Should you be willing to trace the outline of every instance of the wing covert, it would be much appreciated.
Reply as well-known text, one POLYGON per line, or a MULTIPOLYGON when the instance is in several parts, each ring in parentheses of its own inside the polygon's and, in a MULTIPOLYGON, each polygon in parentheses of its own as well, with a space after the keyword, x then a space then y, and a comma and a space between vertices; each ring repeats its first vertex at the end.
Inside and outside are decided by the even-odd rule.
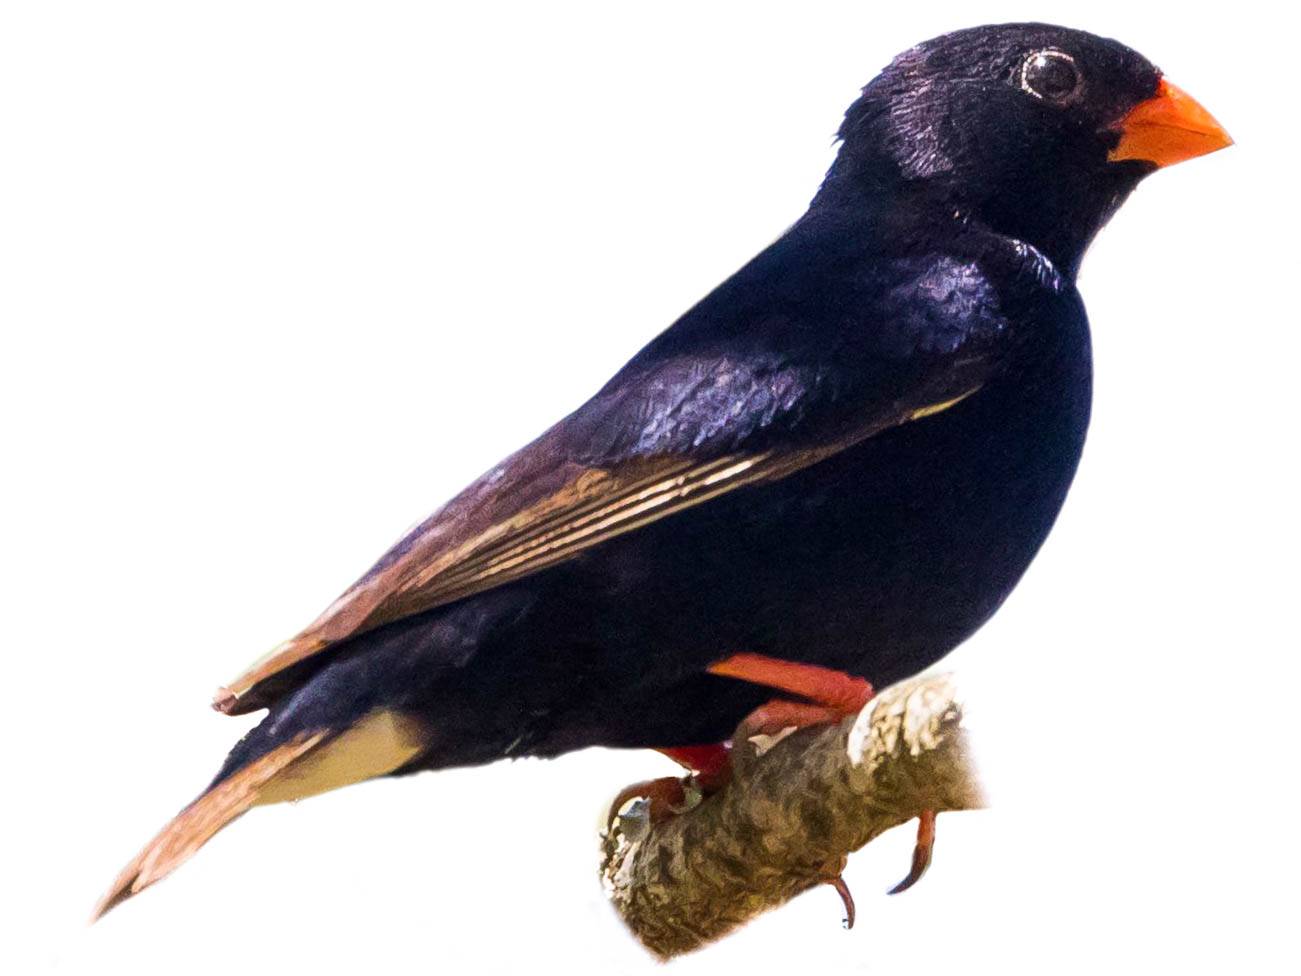
POLYGON ((828 342, 810 344, 800 307, 769 299, 759 307, 734 292, 746 268, 646 348, 585 405, 488 473, 405 536, 307 628, 279 646, 219 692, 213 706, 233 715, 263 707, 294 686, 305 662, 329 647, 383 625, 540 572, 605 541, 747 485, 786 476, 887 427, 938 413, 975 392, 999 365, 1005 321, 978 267, 941 258, 893 269, 888 288, 873 280, 862 284, 862 313, 828 342), (724 299, 734 314, 747 317, 752 327, 740 337, 726 328, 701 329, 699 319, 723 314, 711 304, 724 299))

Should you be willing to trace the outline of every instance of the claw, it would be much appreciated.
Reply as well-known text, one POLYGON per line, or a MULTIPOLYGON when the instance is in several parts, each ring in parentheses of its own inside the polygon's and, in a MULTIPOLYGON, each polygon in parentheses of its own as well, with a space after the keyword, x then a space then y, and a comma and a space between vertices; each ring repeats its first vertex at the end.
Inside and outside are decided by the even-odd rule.
POLYGON ((617 820, 619 833, 630 843, 636 843, 644 839, 651 827, 651 803, 648 799, 640 797, 630 802, 625 802, 607 825, 607 832, 612 833, 617 820))
POLYGON ((855 903, 851 892, 842 875, 836 877, 827 882, 840 896, 845 912, 845 917, 842 924, 846 930, 852 929, 855 923, 856 913, 855 903))
POLYGON ((887 893, 894 895, 907 890, 921 879, 929 867, 932 861, 935 838, 936 811, 926 810, 918 816, 919 826, 910 870, 907 876, 887 893))
POLYGON ((663 777, 658 779, 640 782, 627 787, 618 794, 612 802, 606 819, 607 827, 613 825, 618 819, 620 813, 631 800, 642 799, 646 801, 646 813, 651 823, 658 823, 693 806, 692 800, 698 803, 687 783, 676 777, 663 777))

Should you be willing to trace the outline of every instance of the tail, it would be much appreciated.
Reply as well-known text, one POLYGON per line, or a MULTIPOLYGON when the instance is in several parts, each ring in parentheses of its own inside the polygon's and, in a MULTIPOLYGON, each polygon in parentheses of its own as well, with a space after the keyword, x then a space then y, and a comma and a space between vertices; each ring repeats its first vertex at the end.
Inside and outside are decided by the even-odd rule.
POLYGON ((233 760, 209 788, 181 812, 125 867, 93 912, 92 923, 124 901, 170 874, 222 829, 254 806, 299 799, 396 771, 424 751, 430 739, 423 721, 393 710, 375 710, 341 730, 324 729, 300 732, 286 741, 250 750, 247 745, 267 723, 231 755, 233 760), (244 760, 243 755, 254 750, 256 757, 244 760))

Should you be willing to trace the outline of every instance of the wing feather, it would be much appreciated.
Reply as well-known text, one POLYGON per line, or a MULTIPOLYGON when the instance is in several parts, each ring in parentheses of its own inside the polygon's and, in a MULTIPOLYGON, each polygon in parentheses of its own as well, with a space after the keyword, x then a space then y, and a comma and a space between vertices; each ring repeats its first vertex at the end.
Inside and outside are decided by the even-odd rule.
POLYGON ((769 451, 752 454, 730 454, 701 462, 670 456, 606 471, 587 469, 556 491, 479 530, 464 531, 480 521, 460 512, 456 503, 415 531, 422 537, 398 543, 403 554, 359 580, 312 625, 262 659, 218 692, 213 707, 232 715, 263 707, 272 688, 260 688, 281 673, 344 639, 397 619, 431 609, 522 578, 570 559, 593 546, 746 485, 783 476, 830 453, 825 449, 794 452, 769 451))
MULTIPOLYGON (((843 293, 843 283, 825 291, 837 304, 817 314, 846 324, 830 336, 810 329, 771 292, 773 276, 762 255, 639 354, 588 403, 473 484, 402 539, 316 620, 219 691, 213 706, 234 715, 265 706, 301 681, 312 657, 358 634, 540 572, 618 536, 745 486, 786 476, 885 428, 946 410, 980 388, 1000 362, 1010 336, 995 293, 974 262, 910 257, 890 264, 892 287, 885 289, 869 275, 861 297, 843 293), (746 274, 761 280, 763 287, 747 292, 746 274), (844 308, 861 309, 856 318, 844 318, 844 308)), ((796 266, 814 252, 790 234, 776 244, 796 266)), ((793 277, 803 308, 821 291, 793 277)))

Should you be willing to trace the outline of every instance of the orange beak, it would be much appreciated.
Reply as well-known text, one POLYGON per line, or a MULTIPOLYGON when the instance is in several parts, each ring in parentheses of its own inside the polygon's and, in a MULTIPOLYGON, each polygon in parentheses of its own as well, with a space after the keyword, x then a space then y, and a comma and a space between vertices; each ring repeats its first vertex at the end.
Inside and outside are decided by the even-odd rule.
POLYGON ((1164 167, 1230 146, 1234 142, 1221 125, 1194 99, 1178 87, 1163 79, 1155 96, 1138 104, 1119 122, 1120 141, 1109 154, 1109 161, 1142 160, 1164 167))

